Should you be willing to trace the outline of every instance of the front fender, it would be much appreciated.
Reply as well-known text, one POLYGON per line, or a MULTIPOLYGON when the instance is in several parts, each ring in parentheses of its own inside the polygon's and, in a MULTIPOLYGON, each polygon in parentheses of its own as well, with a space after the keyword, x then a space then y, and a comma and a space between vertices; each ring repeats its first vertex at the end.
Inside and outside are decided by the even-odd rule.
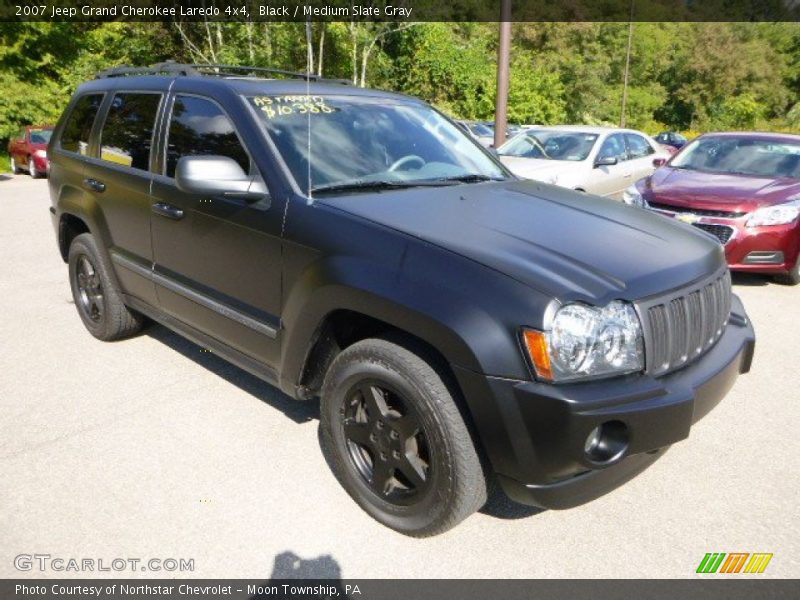
POLYGON ((390 267, 364 257, 334 256, 320 259, 310 264, 296 280, 287 294, 282 322, 285 333, 282 351, 281 386, 284 391, 294 390, 299 381, 306 358, 316 332, 329 314, 337 310, 350 310, 379 320, 419 338, 438 350, 450 364, 470 371, 518 379, 528 379, 529 372, 518 342, 519 327, 532 321, 534 292, 509 278, 456 255, 415 248, 412 244, 396 266, 390 267), (458 268, 458 276, 451 275, 458 268))

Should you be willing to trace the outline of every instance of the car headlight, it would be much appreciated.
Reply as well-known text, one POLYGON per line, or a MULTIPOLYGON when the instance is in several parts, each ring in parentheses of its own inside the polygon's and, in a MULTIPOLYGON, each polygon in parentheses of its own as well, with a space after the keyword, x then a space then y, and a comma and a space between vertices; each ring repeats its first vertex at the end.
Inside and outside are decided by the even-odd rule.
POLYGON ((47 154, 45 150, 43 150, 39 149, 41 150, 36 150, 34 153, 35 156, 39 158, 46 158, 47 154))
POLYGON ((632 305, 622 301, 614 301, 601 309, 578 303, 564 305, 557 311, 548 331, 523 329, 523 337, 525 346, 538 378, 555 382, 602 377, 642 371, 644 364, 644 345, 640 321, 632 305))
POLYGON ((755 227, 787 224, 792 222, 800 216, 800 197, 789 202, 771 206, 763 207, 756 210, 751 214, 746 223, 746 227, 755 227))
POLYGON ((632 185, 623 192, 622 198, 624 203, 629 205, 636 206, 643 208, 647 207, 647 203, 638 189, 635 185, 632 185))

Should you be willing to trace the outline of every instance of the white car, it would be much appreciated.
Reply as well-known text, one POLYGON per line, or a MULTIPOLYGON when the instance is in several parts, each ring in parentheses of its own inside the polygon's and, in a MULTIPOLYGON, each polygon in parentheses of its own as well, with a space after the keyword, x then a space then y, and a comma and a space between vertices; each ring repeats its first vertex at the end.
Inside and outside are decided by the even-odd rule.
POLYGON ((516 175, 527 178, 616 199, 622 199, 625 190, 638 180, 648 176, 671 155, 653 139, 640 131, 605 127, 575 126, 540 126, 523 131, 498 148, 499 159, 516 175))

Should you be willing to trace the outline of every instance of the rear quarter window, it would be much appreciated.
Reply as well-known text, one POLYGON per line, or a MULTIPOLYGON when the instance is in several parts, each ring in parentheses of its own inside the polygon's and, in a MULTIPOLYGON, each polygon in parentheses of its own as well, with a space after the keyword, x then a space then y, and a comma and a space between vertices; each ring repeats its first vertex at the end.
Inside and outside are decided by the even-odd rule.
POLYGON ((74 106, 66 121, 60 140, 60 147, 65 150, 85 155, 88 154, 89 138, 95 118, 103 98, 103 93, 82 96, 74 106))

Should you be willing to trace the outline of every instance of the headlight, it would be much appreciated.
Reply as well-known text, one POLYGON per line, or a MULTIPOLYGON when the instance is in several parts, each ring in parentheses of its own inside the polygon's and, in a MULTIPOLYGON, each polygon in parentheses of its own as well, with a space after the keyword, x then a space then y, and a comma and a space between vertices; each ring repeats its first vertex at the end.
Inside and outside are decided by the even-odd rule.
POLYGON ((800 198, 786 203, 760 208, 753 212, 748 219, 746 223, 746 227, 753 227, 777 225, 787 224, 792 222, 797 219, 800 214, 800 198))
POLYGON ((537 375, 540 379, 558 382, 569 380, 592 378, 642 371, 644 363, 643 339, 640 322, 632 305, 621 301, 615 301, 603 308, 597 308, 582 304, 567 304, 557 311, 549 331, 544 332, 528 329, 522 330, 526 348, 537 375))
POLYGON ((34 153, 35 156, 41 158, 46 158, 47 154, 45 150, 36 150, 34 153))
POLYGON ((636 206, 643 208, 647 207, 647 203, 635 185, 630 185, 623 193, 622 199, 625 204, 636 206))

